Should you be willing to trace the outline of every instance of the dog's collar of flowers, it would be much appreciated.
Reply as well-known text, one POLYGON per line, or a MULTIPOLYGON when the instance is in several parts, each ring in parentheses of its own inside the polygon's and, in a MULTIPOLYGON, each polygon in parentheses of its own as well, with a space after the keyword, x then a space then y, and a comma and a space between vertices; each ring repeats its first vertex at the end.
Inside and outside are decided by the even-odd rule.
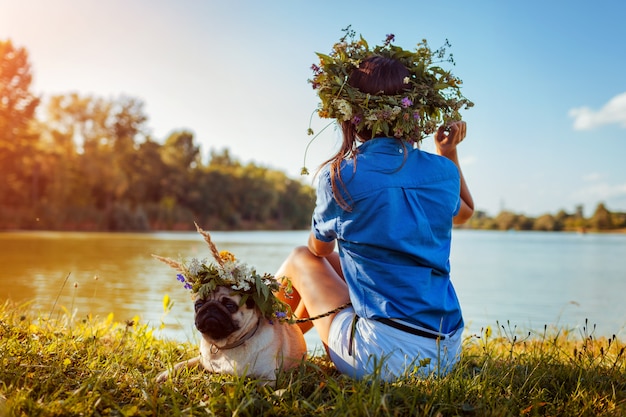
MULTIPOLYGON (((356 128, 357 132, 368 130, 375 136, 382 134, 399 138, 411 143, 419 142, 425 137, 434 132, 440 123, 461 120, 460 109, 472 107, 473 103, 462 95, 460 90, 461 80, 437 65, 438 61, 454 64, 453 56, 445 51, 450 45, 447 40, 444 46, 434 51, 430 49, 425 39, 418 43, 415 53, 391 44, 396 36, 389 34, 383 44, 370 49, 365 39, 361 35, 358 40, 350 26, 344 29, 345 35, 334 45, 331 54, 317 53, 320 62, 312 65, 313 78, 309 80, 321 100, 317 110, 318 114, 321 118, 333 118, 340 122, 350 121, 356 128), (349 75, 365 59, 375 55, 399 60, 407 69, 410 75, 404 79, 406 90, 398 94, 378 95, 363 93, 347 83, 349 75)), ((309 127, 308 134, 313 135, 313 130, 309 127)))
POLYGON ((197 229, 208 245, 215 262, 209 262, 205 259, 201 260, 193 258, 188 262, 180 262, 154 255, 155 257, 173 267, 178 271, 177 280, 183 284, 184 288, 189 290, 199 298, 205 299, 220 286, 228 287, 233 293, 241 295, 240 305, 244 305, 250 297, 259 309, 264 317, 272 322, 276 320, 280 322, 289 321, 291 313, 289 306, 276 297, 275 292, 285 285, 283 289, 288 295, 291 291, 291 283, 287 277, 282 277, 282 283, 274 276, 266 273, 262 275, 258 274, 255 269, 242 262, 238 261, 233 254, 227 251, 218 252, 210 237, 209 233, 203 230, 196 224, 197 229))

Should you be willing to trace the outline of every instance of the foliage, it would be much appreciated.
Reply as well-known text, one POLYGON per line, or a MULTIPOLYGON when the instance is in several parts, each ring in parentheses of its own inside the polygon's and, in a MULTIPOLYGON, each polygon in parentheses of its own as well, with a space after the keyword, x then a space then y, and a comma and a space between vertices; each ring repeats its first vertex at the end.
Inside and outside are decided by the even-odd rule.
POLYGON ((594 231, 602 232, 603 231, 626 230, 626 213, 610 212, 603 203, 599 203, 591 218, 584 218, 582 214, 582 206, 578 206, 576 212, 570 214, 562 210, 554 215, 547 213, 535 218, 505 210, 501 212, 494 218, 488 216, 485 212, 477 211, 467 224, 456 227, 471 229, 500 230, 509 230, 564 231, 575 231, 579 232, 594 231))
POLYGON ((27 52, 22 48, 14 48, 10 42, 0 42, 0 171, 4 177, 0 184, 0 229, 103 230, 113 231, 190 229, 194 220, 206 225, 213 230, 254 228, 275 229, 300 229, 308 227, 314 202, 314 190, 280 172, 251 164, 243 165, 229 155, 228 150, 211 152, 210 160, 205 164, 193 133, 187 130, 174 131, 160 143, 149 135, 148 119, 141 100, 126 96, 108 99, 75 93, 52 96, 43 101, 35 114, 40 101, 29 92, 31 78, 27 52))
POLYGON ((36 316, 25 308, 6 304, 0 308, 0 415, 75 416, 82 415, 119 416, 170 415, 309 416, 319 415, 338 416, 352 415, 509 416, 557 415, 596 416, 620 416, 626 414, 626 358, 624 342, 615 337, 597 338, 587 324, 577 333, 571 330, 545 328, 539 332, 521 332, 509 324, 481 330, 480 334, 466 337, 463 359, 452 372, 444 377, 422 379, 410 377, 391 383, 380 382, 376 376, 364 381, 356 381, 338 374, 326 356, 314 356, 303 362, 298 369, 278 374, 277 387, 264 386, 249 378, 208 374, 197 370, 187 370, 160 386, 153 381, 156 375, 173 364, 196 354, 196 348, 189 344, 158 339, 154 330, 135 320, 119 324, 110 316, 103 320, 88 317, 80 322, 67 315, 55 318, 36 316))
POLYGON ((40 100, 30 91, 32 79, 31 69, 28 60, 28 52, 23 48, 15 47, 11 41, 4 42, 0 41, 0 172, 2 179, 0 183, 0 202, 13 203, 22 200, 32 203, 35 196, 24 192, 26 184, 32 183, 37 172, 38 167, 36 158, 32 153, 37 137, 30 128, 35 116, 35 112, 40 100))
POLYGON ((27 51, 23 48, 15 48, 10 40, 6 42, 0 42, 0 89, 0 136, 16 140, 25 133, 40 100, 30 91, 30 85, 32 81, 32 76, 27 51))

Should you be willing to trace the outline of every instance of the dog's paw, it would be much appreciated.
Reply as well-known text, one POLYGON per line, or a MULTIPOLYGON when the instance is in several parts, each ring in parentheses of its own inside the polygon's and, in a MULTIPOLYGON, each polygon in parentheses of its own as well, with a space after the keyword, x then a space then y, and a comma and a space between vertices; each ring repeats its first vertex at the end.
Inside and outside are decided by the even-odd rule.
POLYGON ((168 371, 163 371, 155 378, 155 382, 159 384, 161 384, 168 380, 170 375, 170 372, 168 371))
POLYGON ((175 376, 183 369, 188 369, 195 368, 199 366, 201 361, 201 357, 199 356, 192 359, 175 364, 171 370, 167 370, 162 372, 156 377, 155 381, 160 384, 175 376))

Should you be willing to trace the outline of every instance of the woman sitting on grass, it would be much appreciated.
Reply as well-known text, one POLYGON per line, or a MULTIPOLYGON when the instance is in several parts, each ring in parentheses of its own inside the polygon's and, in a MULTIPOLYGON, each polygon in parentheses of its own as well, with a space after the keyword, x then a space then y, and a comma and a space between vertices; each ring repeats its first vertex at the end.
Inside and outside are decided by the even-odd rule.
POLYGON ((314 65, 313 85, 321 99, 320 116, 336 119, 343 131, 343 146, 320 170, 316 206, 312 218, 312 229, 307 246, 295 248, 275 275, 290 277, 294 291, 291 297, 280 295, 298 317, 311 317, 338 310, 329 315, 300 325, 305 332, 314 325, 332 361, 342 373, 358 378, 379 373, 382 379, 392 380, 416 371, 421 375, 447 372, 459 358, 464 323, 459 303, 450 278, 449 260, 452 225, 466 222, 473 213, 473 201, 460 169, 456 147, 466 136, 466 124, 460 120, 459 108, 473 105, 459 93, 460 80, 430 63, 433 54, 424 42, 415 54, 391 45, 394 36, 389 35, 385 44, 370 51, 364 40, 345 42, 349 32, 328 56, 320 54, 321 66, 314 65), (433 132, 438 155, 427 153, 416 147, 423 137, 433 132), (439 82, 444 82, 456 95, 445 95, 439 82), (350 302, 350 307, 339 309, 350 302))

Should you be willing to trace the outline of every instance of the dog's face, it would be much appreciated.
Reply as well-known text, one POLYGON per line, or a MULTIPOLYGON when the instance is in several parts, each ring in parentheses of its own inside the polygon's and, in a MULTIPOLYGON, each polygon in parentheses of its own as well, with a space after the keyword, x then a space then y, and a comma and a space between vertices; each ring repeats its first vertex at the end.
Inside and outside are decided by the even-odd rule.
POLYGON ((233 290, 228 287, 220 286, 205 299, 198 298, 194 299, 195 319, 195 326, 207 341, 211 342, 220 341, 228 343, 231 339, 235 340, 250 331, 256 326, 261 314, 250 297, 244 304, 240 306, 242 297, 238 294, 233 294, 233 290))

